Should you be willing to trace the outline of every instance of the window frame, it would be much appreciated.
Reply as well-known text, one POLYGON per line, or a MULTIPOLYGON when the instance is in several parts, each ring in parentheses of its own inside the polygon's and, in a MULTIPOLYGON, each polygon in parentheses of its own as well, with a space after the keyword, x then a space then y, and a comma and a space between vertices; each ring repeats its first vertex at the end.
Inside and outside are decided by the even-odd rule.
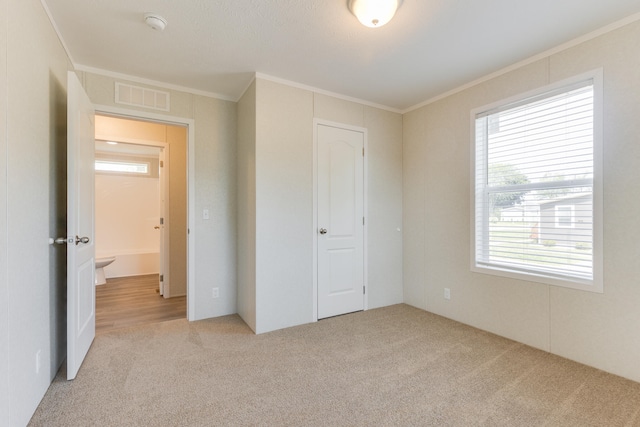
MULTIPOLYGON (((470 190, 470 229, 471 233, 470 256, 470 268, 473 272, 568 288, 599 293, 604 293, 603 280, 603 122, 603 70, 600 68, 517 95, 473 109, 470 115, 470 160, 471 172, 470 179, 471 183, 470 190), (492 110, 506 109, 517 104, 522 105, 563 89, 569 90, 574 86, 587 81, 592 81, 593 87, 593 171, 592 194, 593 206, 592 279, 574 277, 570 278, 557 276, 540 271, 526 270, 490 265, 480 264, 476 258, 477 253, 476 226, 477 221, 482 221, 481 217, 476 218, 476 198, 476 158, 477 154, 476 129, 476 119, 492 110)), ((484 214, 488 219, 488 214, 485 210, 484 214)))
POLYGON ((555 227, 558 228, 571 229, 575 228, 575 205, 568 205, 555 205, 554 208, 555 227), (560 220, 562 218, 568 218, 568 225, 564 225, 560 220), (564 208, 566 213, 568 211, 569 215, 560 215, 557 213, 563 210, 564 208))
POLYGON ((142 177, 151 177, 151 166, 150 162, 146 161, 120 160, 108 160, 100 158, 101 159, 96 158, 94 161, 95 172, 100 174, 117 175, 133 176, 142 177), (122 170, 116 170, 98 169, 97 167, 98 163, 106 164, 123 165, 144 165, 146 168, 146 172, 142 172, 122 170))

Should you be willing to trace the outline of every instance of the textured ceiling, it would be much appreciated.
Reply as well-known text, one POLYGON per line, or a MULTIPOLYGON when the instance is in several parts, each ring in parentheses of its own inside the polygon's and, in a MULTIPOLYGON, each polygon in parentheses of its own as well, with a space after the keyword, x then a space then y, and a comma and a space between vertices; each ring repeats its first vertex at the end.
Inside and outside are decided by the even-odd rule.
POLYGON ((640 13, 640 0, 404 0, 394 19, 384 27, 373 29, 362 26, 347 8, 347 0, 43 0, 76 66, 103 70, 171 84, 236 100, 257 72, 266 75, 396 109, 402 110, 631 15, 640 13), (157 12, 169 21, 165 32, 154 31, 143 23, 146 12, 157 12))

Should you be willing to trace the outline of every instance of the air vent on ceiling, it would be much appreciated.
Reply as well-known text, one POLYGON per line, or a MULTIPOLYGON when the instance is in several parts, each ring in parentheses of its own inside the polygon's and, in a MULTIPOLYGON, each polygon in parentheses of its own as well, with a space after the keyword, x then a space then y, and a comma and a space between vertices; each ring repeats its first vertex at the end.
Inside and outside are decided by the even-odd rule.
POLYGON ((115 103, 141 107, 152 109, 166 111, 170 110, 170 92, 159 91, 131 85, 115 82, 115 103))

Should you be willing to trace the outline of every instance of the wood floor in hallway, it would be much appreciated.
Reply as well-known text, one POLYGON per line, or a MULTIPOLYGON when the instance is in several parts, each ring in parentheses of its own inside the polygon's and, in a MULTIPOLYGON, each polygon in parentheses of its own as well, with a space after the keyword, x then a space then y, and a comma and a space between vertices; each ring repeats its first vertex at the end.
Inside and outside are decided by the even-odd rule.
POLYGON ((96 286, 96 333, 98 333, 129 326, 153 323, 182 318, 186 318, 186 296, 165 299, 157 293, 158 285, 158 274, 108 279, 106 285, 96 286))

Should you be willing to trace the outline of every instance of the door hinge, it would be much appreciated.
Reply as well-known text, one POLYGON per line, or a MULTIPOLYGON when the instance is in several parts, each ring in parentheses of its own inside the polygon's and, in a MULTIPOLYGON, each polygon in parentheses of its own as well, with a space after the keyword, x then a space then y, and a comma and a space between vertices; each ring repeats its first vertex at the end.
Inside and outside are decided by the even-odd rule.
POLYGON ((367 294, 366 293, 366 288, 367 287, 363 286, 363 295, 367 294))
POLYGON ((160 160, 159 165, 161 168, 164 166, 164 162, 162 161, 161 162, 160 160))
POLYGON ((160 225, 164 225, 164 218, 161 217, 160 220, 160 225))
POLYGON ((158 277, 160 277, 159 281, 162 282, 164 281, 164 277, 162 274, 158 277))
POLYGON ((362 149, 362 154, 363 158, 365 154, 365 150, 363 147, 362 149))
POLYGON ((363 221, 362 222, 364 226, 365 224, 365 217, 363 217, 363 221))

